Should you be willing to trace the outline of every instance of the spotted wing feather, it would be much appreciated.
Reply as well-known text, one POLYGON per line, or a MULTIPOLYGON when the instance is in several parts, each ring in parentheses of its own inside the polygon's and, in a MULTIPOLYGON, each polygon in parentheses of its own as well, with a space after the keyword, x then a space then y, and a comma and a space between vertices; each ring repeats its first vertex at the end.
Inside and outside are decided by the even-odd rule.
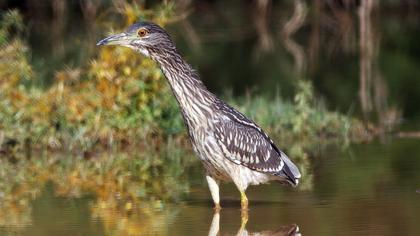
POLYGON ((221 102, 217 104, 217 108, 222 114, 223 119, 215 123, 215 135, 218 143, 226 157, 234 163, 243 165, 251 169, 265 173, 276 174, 282 170, 284 163, 281 157, 282 153, 274 144, 271 140, 256 124, 234 109, 221 102))

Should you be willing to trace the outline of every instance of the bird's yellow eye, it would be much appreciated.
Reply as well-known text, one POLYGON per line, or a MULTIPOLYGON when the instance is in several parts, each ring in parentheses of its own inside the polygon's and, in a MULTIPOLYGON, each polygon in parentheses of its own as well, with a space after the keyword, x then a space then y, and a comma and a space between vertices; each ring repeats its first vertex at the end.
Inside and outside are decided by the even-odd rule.
POLYGON ((143 28, 142 28, 138 30, 138 36, 142 37, 146 36, 147 32, 147 30, 143 28))

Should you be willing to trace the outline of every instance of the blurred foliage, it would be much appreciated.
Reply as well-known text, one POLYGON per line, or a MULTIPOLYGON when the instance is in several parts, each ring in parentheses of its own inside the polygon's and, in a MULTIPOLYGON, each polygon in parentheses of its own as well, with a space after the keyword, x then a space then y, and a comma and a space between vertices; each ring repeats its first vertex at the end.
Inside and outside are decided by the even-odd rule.
MULTIPOLYGON (((11 147, 46 146, 55 149, 91 150, 95 147, 118 146, 128 146, 150 140, 163 140, 170 136, 186 137, 176 102, 171 93, 169 88, 156 63, 140 56, 128 49, 120 47, 99 47, 97 57, 84 67, 78 68, 69 68, 55 73, 55 82, 47 89, 42 89, 35 86, 24 86, 26 81, 35 76, 28 61, 28 52, 25 42, 20 39, 19 32, 24 29, 22 19, 15 10, 2 15, 2 47, 8 49, 1 52, 2 67, 0 85, 2 89, 0 108, 0 151, 9 152, 11 147)), ((314 103, 312 88, 308 82, 302 82, 297 85, 295 103, 283 102, 279 99, 273 100, 259 96, 254 96, 238 103, 241 99, 228 99, 257 120, 270 133, 285 135, 281 140, 295 140, 302 137, 313 143, 326 139, 336 139, 345 142, 352 138, 350 128, 355 127, 358 131, 361 125, 353 125, 353 120, 339 114, 328 112, 325 108, 314 103)), ((113 20, 109 22, 101 22, 108 28, 112 28, 119 32, 139 18, 151 20, 163 25, 173 17, 173 5, 165 3, 156 6, 151 10, 124 1, 115 3, 116 12, 109 13, 124 17, 122 21, 113 20)), ((300 148, 291 153, 302 157, 306 152, 300 148)))
MULTIPOLYGON (((182 124, 176 103, 156 64, 149 60, 145 59, 126 49, 118 47, 100 47, 98 57, 84 68, 69 68, 63 71, 56 72, 54 84, 45 91, 33 86, 25 89, 23 80, 32 77, 31 67, 28 63, 26 44, 10 33, 14 29, 23 29, 22 20, 17 12, 13 11, 3 15, 1 32, 2 44, 1 60, 2 62, 0 86, 2 90, 0 112, 1 123, 0 144, 11 141, 21 144, 28 140, 33 144, 48 145, 54 148, 65 147, 72 148, 76 147, 88 150, 98 143, 108 145, 121 142, 134 143, 138 140, 144 140, 150 135, 159 136, 175 134, 182 130, 182 124)), ((119 30, 134 22, 138 18, 146 18, 164 25, 170 17, 172 5, 162 5, 151 11, 143 11, 137 6, 119 2, 117 7, 118 13, 125 16, 125 21, 119 30)))

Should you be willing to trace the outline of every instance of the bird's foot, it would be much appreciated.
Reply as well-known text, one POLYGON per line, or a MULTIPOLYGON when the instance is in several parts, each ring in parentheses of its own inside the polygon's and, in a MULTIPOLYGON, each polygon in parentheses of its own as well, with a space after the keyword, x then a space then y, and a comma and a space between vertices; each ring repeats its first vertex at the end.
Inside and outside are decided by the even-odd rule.
POLYGON ((219 203, 215 203, 215 205, 213 209, 214 209, 215 213, 219 213, 222 208, 219 203))

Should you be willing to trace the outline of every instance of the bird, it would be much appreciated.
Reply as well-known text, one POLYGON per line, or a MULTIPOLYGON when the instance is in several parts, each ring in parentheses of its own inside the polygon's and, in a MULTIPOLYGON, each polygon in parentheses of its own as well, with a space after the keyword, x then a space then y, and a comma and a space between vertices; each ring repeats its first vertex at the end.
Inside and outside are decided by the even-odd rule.
MULTIPOLYGON (((238 236, 301 236, 300 229, 298 225, 296 224, 286 225, 282 225, 278 227, 274 230, 268 230, 256 232, 252 232, 247 230, 246 227, 247 222, 242 222, 240 227, 239 229, 235 235, 238 236)), ((219 212, 215 212, 213 216, 209 231, 208 236, 224 235, 228 235, 230 234, 222 233, 220 231, 220 216, 219 212)))
POLYGON ((213 93, 209 91, 200 79, 199 75, 185 59, 181 56, 169 34, 160 26, 152 22, 142 21, 129 26, 124 32, 109 36, 97 42, 97 46, 106 45, 113 45, 127 47, 151 59, 157 63, 169 84, 178 104, 194 151, 202 163, 205 170, 205 177, 207 181, 215 209, 221 209, 219 191, 220 182, 233 182, 239 191, 241 198, 241 209, 248 210, 248 199, 245 192, 250 185, 257 185, 274 181, 294 187, 298 185, 301 174, 298 168, 288 157, 285 153, 278 148, 270 137, 253 121, 219 98, 213 93))

